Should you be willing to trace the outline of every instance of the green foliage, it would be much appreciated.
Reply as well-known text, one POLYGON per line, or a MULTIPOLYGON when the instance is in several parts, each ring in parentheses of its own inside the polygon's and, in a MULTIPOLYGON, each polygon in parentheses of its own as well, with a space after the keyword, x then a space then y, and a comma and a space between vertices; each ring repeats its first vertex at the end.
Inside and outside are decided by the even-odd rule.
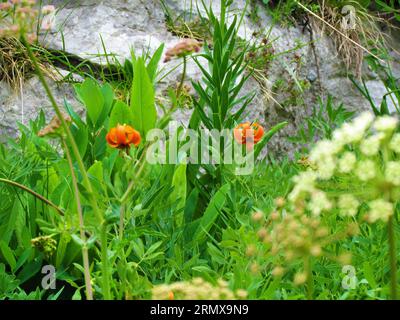
POLYGON ((213 129, 232 128, 254 97, 254 93, 251 92, 242 97, 238 98, 239 92, 250 75, 245 75, 244 73, 246 66, 243 62, 248 48, 243 48, 243 50, 234 57, 234 50, 236 43, 236 36, 238 24, 238 20, 236 16, 229 26, 225 24, 225 14, 226 6, 225 1, 221 1, 221 16, 218 20, 214 14, 211 7, 205 9, 213 30, 212 46, 212 50, 208 49, 207 43, 204 47, 204 53, 198 55, 208 61, 208 70, 204 67, 202 62, 196 57, 193 58, 200 69, 204 77, 205 86, 198 82, 192 82, 193 86, 197 93, 200 97, 200 101, 195 101, 195 111, 190 122, 196 129, 201 121, 208 129, 213 129), (232 112, 234 107, 237 107, 238 111, 232 112))
POLYGON ((399 22, 400 22, 400 1, 398 0, 391 0, 387 1, 377 0, 375 1, 378 7, 379 11, 381 11, 387 14, 389 14, 393 15, 395 19, 399 22))
MULTIPOLYGON (((94 299, 152 299, 151 289, 156 285, 201 277, 214 284, 220 279, 227 280, 230 290, 244 289, 250 299, 386 299, 390 297, 388 282, 390 275, 384 246, 388 237, 386 225, 377 223, 373 225, 358 221, 359 233, 350 237, 340 237, 343 227, 355 222, 353 218, 340 216, 337 205, 319 218, 331 237, 324 247, 326 256, 313 259, 312 264, 313 291, 308 285, 293 282, 293 277, 304 263, 305 254, 284 266, 286 273, 276 275, 275 264, 282 262, 282 252, 275 253, 267 237, 276 233, 271 227, 276 221, 278 202, 286 199, 300 179, 291 179, 313 166, 279 154, 279 160, 269 153, 267 161, 256 161, 254 171, 247 175, 234 175, 235 164, 197 164, 187 163, 151 165, 145 161, 148 144, 144 139, 147 132, 155 127, 165 131, 173 111, 182 106, 182 101, 173 93, 165 105, 155 98, 159 65, 164 48, 162 44, 153 55, 134 56, 119 66, 109 83, 95 81, 93 75, 74 88, 86 111, 86 117, 79 116, 66 101, 64 106, 71 119, 70 129, 83 162, 83 170, 79 164, 79 157, 73 154, 70 146, 59 148, 63 141, 40 138, 37 133, 47 124, 43 112, 27 125, 18 124, 20 136, 0 145, 0 299, 83 299, 88 296, 86 278, 89 274, 94 299), (118 150, 107 147, 105 135, 119 123, 132 125, 142 133, 142 142, 139 146, 118 150), (352 262, 358 277, 356 288, 348 290, 341 287, 344 276, 339 258, 344 251, 352 253, 352 262), (57 289, 53 291, 41 288, 42 266, 55 265, 57 289), (166 111, 163 118, 157 118, 157 107, 166 111), (100 212, 100 220, 96 215, 96 204, 100 212), (88 266, 83 261, 87 253, 88 266), (85 172, 90 183, 84 180, 85 172), (71 165, 68 155, 72 155, 71 165)), ((239 94, 249 76, 246 56, 251 48, 238 43, 237 31, 243 15, 227 22, 230 0, 221 2, 221 17, 216 17, 210 8, 205 7, 207 17, 201 17, 203 24, 210 25, 212 38, 194 59, 204 77, 203 81, 193 83, 197 95, 192 99, 195 107, 189 126, 193 129, 233 129, 242 121, 255 94, 239 94)), ((335 103, 329 95, 324 102, 322 98, 292 141, 303 145, 305 154, 318 138, 330 138, 336 128, 354 116, 344 105, 335 103)), ((353 191, 362 185, 339 176, 319 187, 332 195, 353 191)), ((288 123, 283 122, 269 128, 252 151, 256 159, 273 136, 288 123)), ((391 71, 372 64, 376 71, 383 71, 386 88, 398 101, 398 87, 391 71)), ((374 105, 373 110, 378 114, 387 113, 386 101, 380 108, 374 105)), ((304 204, 299 203, 285 210, 303 210, 304 204)), ((398 246, 399 227, 396 223, 393 232, 398 246)), ((371 190, 360 188, 359 201, 371 190)), ((304 85, 292 75, 301 94, 304 85)), ((166 145, 171 145, 175 137, 167 136, 166 145)), ((365 213, 368 205, 364 203, 360 208, 361 215, 365 213)), ((370 97, 365 87, 359 86, 366 98, 370 97)), ((292 12, 289 0, 283 10, 292 12)), ((394 215, 398 221, 398 203, 394 215)), ((377 160, 386 156, 378 152, 377 160)), ((377 186, 386 185, 377 180, 377 186)))
POLYGON ((306 119, 306 125, 303 125, 299 130, 296 136, 290 137, 289 140, 293 142, 305 145, 317 138, 331 138, 333 130, 354 116, 355 112, 348 111, 342 103, 337 106, 334 105, 333 97, 329 95, 324 102, 320 97, 318 106, 313 106, 313 110, 311 116, 306 119))
MULTIPOLYGON (((132 87, 131 102, 130 104, 134 119, 133 123, 138 130, 145 136, 147 132, 155 127, 156 120, 157 116, 155 106, 154 95, 154 91, 151 78, 150 78, 143 59, 141 57, 135 61, 134 72, 134 78, 132 87)), ((154 71, 152 76, 154 77, 154 71)))
POLYGON ((110 115, 109 126, 108 124, 109 129, 116 127, 117 124, 132 124, 134 123, 134 119, 132 109, 128 107, 125 103, 121 101, 117 101, 113 107, 112 111, 110 115))
MULTIPOLYGON (((377 105, 373 98, 371 96, 368 88, 365 81, 361 79, 361 84, 353 77, 350 78, 353 83, 358 90, 366 99, 369 103, 375 115, 386 115, 390 114, 389 108, 389 104, 392 104, 397 114, 400 114, 400 87, 398 83, 398 79, 393 73, 390 63, 383 64, 375 58, 371 56, 367 57, 367 61, 372 70, 377 73, 380 77, 386 89, 386 92, 382 98, 381 104, 377 105)), ((383 57, 386 61, 390 61, 388 54, 384 53, 383 57)))

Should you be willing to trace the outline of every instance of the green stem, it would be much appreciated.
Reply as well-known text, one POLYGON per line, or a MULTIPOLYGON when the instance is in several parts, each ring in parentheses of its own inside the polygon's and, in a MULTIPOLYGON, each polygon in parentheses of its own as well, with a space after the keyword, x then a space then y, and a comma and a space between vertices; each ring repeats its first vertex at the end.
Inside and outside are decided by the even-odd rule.
MULTIPOLYGON (((67 142, 71 146, 73 154, 76 160, 83 179, 83 183, 87 191, 90 204, 94 213, 98 220, 98 222, 102 229, 106 229, 106 223, 98 207, 96 198, 95 198, 92 186, 89 179, 77 146, 67 123, 64 118, 60 109, 47 83, 29 44, 22 34, 22 42, 26 47, 28 55, 32 62, 41 83, 45 90, 48 97, 57 116, 60 120, 63 128, 66 134, 67 142)), ((102 285, 103 295, 105 299, 110 299, 110 294, 108 281, 109 281, 108 259, 103 259, 101 260, 102 269, 102 285)), ((101 251, 107 250, 107 242, 102 241, 107 237, 101 237, 101 251)), ((104 255, 101 256, 104 258, 104 255)))
POLYGON ((305 260, 304 264, 305 270, 307 274, 307 299, 309 300, 313 300, 314 288, 314 284, 312 270, 312 257, 306 257, 305 260))
POLYGON ((120 199, 120 203, 123 205, 125 204, 134 186, 142 172, 145 165, 144 157, 147 150, 147 147, 145 146, 141 155, 138 161, 140 164, 140 166, 134 177, 129 184, 126 191, 120 199))
POLYGON ((32 61, 33 65, 41 83, 44 88, 54 110, 57 116, 61 122, 61 124, 66 134, 67 141, 71 148, 78 165, 80 171, 82 175, 84 184, 90 196, 90 199, 93 211, 94 211, 100 223, 102 223, 104 219, 103 218, 99 211, 95 197, 93 195, 93 190, 84 165, 77 146, 67 123, 47 83, 41 70, 29 44, 22 36, 22 43, 26 46, 29 57, 32 61))
POLYGON ((86 289, 85 291, 87 300, 93 300, 93 292, 91 284, 90 269, 90 265, 89 261, 87 244, 86 239, 85 232, 84 221, 81 203, 79 196, 79 191, 76 178, 73 167, 72 160, 69 150, 64 138, 62 140, 67 158, 69 166, 71 173, 74 190, 75 197, 77 205, 77 209, 79 218, 80 234, 81 239, 83 243, 82 250, 82 255, 84 270, 85 285, 86 289))
POLYGON ((101 239, 101 253, 102 275, 102 284, 103 298, 106 300, 111 300, 111 295, 109 279, 108 272, 108 258, 107 237, 107 226, 108 225, 104 224, 101 227, 100 233, 101 239))
POLYGON ((146 147, 141 157, 139 160, 140 164, 140 166, 137 172, 134 177, 129 184, 127 189, 123 196, 121 197, 120 201, 121 205, 120 210, 119 231, 119 236, 120 240, 122 240, 124 231, 124 223, 126 207, 126 203, 131 192, 134 186, 137 181, 137 179, 140 175, 145 165, 145 161, 143 161, 143 156, 146 151, 146 147))
POLYGON ((125 203, 121 204, 120 212, 119 229, 119 237, 121 241, 123 239, 124 227, 125 209, 125 203))
POLYGON ((394 223, 394 218, 392 215, 389 219, 388 224, 388 230, 389 252, 390 265, 391 281, 391 299, 393 300, 397 300, 397 267, 396 246, 395 242, 394 223))
POLYGON ((31 194, 45 203, 56 210, 58 214, 59 213, 62 217, 64 214, 64 213, 61 208, 60 208, 55 204, 41 195, 25 186, 16 182, 7 179, 1 178, 0 177, 0 182, 6 183, 13 186, 17 187, 31 194))
POLYGON ((185 79, 186 73, 187 64, 187 60, 186 56, 183 56, 183 70, 181 79, 177 92, 177 97, 180 97, 183 87, 185 79))

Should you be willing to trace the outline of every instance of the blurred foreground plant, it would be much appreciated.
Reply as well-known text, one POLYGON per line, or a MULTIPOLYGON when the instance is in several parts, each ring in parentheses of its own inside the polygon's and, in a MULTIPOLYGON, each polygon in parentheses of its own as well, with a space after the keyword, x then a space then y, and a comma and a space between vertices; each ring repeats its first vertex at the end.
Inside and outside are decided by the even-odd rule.
POLYGON ((320 217, 331 214, 334 208, 338 208, 341 217, 353 220, 359 212, 367 211, 362 220, 372 223, 384 222, 387 226, 389 250, 389 268, 391 272, 391 299, 397 299, 397 258, 395 242, 395 224, 398 205, 400 198, 400 133, 398 133, 398 121, 397 117, 384 116, 375 118, 369 113, 364 113, 350 123, 346 123, 341 127, 333 132, 331 140, 320 140, 311 151, 309 159, 313 165, 307 171, 303 172, 294 178, 295 184, 288 197, 290 211, 303 211, 314 219, 320 217), (334 188, 331 186, 339 186, 339 180, 343 188, 334 188))

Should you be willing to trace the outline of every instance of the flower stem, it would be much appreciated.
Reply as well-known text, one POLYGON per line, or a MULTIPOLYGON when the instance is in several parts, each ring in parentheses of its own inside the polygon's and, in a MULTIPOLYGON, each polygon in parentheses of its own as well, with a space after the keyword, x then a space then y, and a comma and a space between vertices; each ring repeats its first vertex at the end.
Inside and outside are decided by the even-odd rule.
POLYGON ((142 154, 138 160, 138 162, 140 166, 137 171, 134 177, 129 184, 126 191, 120 199, 120 202, 123 206, 128 199, 128 198, 136 182, 144 168, 145 164, 144 158, 147 150, 147 146, 145 146, 142 154))
POLYGON ((84 273, 86 292, 86 296, 87 300, 93 300, 93 292, 91 284, 90 270, 90 266, 88 254, 88 250, 86 240, 84 222, 82 209, 77 182, 76 176, 75 175, 71 157, 69 150, 64 138, 62 140, 67 158, 71 173, 77 207, 78 214, 79 218, 80 234, 81 239, 83 243, 82 250, 82 256, 84 269, 84 273))
POLYGON ((395 241, 394 226, 394 218, 392 215, 389 219, 388 224, 388 230, 389 252, 390 265, 391 279, 391 299, 393 300, 397 300, 397 268, 396 247, 395 241))
MULTIPOLYGON (((106 222, 98 207, 96 198, 95 198, 92 186, 89 179, 78 148, 67 123, 64 118, 58 105, 48 85, 40 68, 36 58, 33 53, 30 45, 22 34, 22 42, 26 47, 28 55, 32 62, 35 70, 57 116, 60 120, 63 128, 66 134, 67 141, 71 148, 78 165, 81 174, 83 179, 83 183, 87 191, 90 204, 94 213, 103 232, 106 227, 106 222)), ((110 299, 110 294, 108 280, 109 278, 107 254, 102 254, 102 259, 101 263, 102 269, 102 285, 103 297, 106 299, 110 299)), ((107 242, 103 242, 103 240, 107 240, 107 237, 101 236, 101 251, 107 250, 107 242)))
POLYGON ((312 271, 312 257, 306 257, 304 263, 304 267, 307 274, 307 299, 309 300, 313 300, 314 286, 313 276, 312 271))
POLYGON ((29 44, 23 36, 22 41, 25 46, 26 46, 29 57, 32 61, 33 65, 41 83, 44 88, 54 110, 57 116, 61 122, 61 124, 66 134, 67 141, 71 148, 83 178, 83 181, 87 190, 90 195, 92 208, 99 220, 99 222, 103 222, 103 218, 100 213, 97 204, 96 200, 93 195, 93 190, 90 182, 84 165, 77 146, 67 123, 64 118, 60 109, 47 83, 35 57, 29 44))
POLYGON ((186 56, 183 56, 183 70, 181 79, 177 92, 177 96, 180 97, 183 87, 185 79, 186 73, 187 64, 187 60, 186 56))
POLYGON ((31 194, 45 203, 56 210, 58 214, 62 215, 63 217, 64 213, 61 208, 60 208, 55 204, 41 195, 25 186, 16 182, 7 179, 1 178, 0 177, 0 182, 2 182, 19 188, 31 194))
POLYGON ((101 255, 102 277, 102 283, 103 299, 107 300, 111 300, 111 295, 109 279, 108 268, 108 257, 107 236, 107 226, 108 225, 104 224, 101 227, 100 233, 101 241, 101 255))
POLYGON ((119 237, 121 241, 123 239, 124 227, 125 209, 125 205, 126 204, 122 203, 120 208, 120 212, 119 229, 119 237))
POLYGON ((121 205, 120 210, 119 231, 119 237, 121 241, 123 239, 124 227, 124 223, 126 207, 126 202, 137 180, 140 176, 143 169, 145 165, 145 162, 143 158, 146 152, 147 148, 148 147, 145 147, 141 156, 138 161, 140 164, 140 166, 134 177, 129 184, 126 191, 120 200, 121 205))

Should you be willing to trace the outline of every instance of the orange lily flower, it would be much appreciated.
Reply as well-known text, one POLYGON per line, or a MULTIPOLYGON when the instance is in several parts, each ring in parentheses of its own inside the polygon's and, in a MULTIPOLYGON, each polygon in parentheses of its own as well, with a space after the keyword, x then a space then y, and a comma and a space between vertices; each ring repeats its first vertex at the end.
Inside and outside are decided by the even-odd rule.
POLYGON ((236 141, 240 144, 246 144, 246 142, 250 143, 250 146, 259 142, 262 138, 264 134, 264 130, 262 126, 257 123, 244 122, 244 123, 239 124, 234 130, 234 137, 236 141))
POLYGON ((106 140, 110 147, 114 148, 123 149, 129 148, 132 143, 136 148, 140 144, 141 138, 140 133, 130 126, 125 124, 123 125, 118 124, 116 127, 110 129, 110 130, 106 136, 106 140))

